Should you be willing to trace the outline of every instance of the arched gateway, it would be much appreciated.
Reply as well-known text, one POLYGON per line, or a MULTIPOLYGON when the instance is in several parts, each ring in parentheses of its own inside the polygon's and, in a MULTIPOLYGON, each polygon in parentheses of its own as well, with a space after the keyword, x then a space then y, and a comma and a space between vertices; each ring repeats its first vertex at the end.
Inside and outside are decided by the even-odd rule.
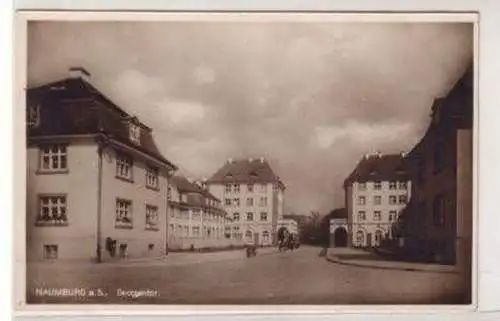
POLYGON ((347 247, 348 238, 348 234, 346 228, 342 227, 337 227, 334 231, 333 244, 331 244, 335 247, 347 247))

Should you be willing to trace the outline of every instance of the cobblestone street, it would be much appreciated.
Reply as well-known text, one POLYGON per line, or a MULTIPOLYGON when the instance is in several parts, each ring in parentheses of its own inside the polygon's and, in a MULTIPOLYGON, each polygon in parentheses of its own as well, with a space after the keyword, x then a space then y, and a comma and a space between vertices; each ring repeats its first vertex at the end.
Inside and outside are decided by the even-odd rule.
POLYGON ((242 251, 204 254, 175 254, 163 260, 104 264, 45 263, 31 264, 28 270, 28 303, 112 303, 117 304, 132 303, 168 304, 375 304, 458 304, 463 302, 462 277, 456 274, 434 272, 400 271, 341 265, 326 260, 318 256, 319 248, 301 247, 298 251, 281 253, 274 249, 264 249, 255 257, 247 259, 242 251), (49 295, 51 289, 70 289, 81 288, 103 292, 93 297, 88 295, 64 297, 49 295), (133 298, 134 293, 140 296, 133 298))

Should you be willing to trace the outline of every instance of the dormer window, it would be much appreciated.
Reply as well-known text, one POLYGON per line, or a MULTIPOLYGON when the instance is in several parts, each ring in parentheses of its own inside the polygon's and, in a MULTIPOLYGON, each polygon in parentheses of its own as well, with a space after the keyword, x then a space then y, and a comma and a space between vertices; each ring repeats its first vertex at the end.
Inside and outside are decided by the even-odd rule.
POLYGON ((29 106, 27 116, 27 125, 31 128, 38 127, 40 123, 40 105, 36 104, 37 105, 33 105, 29 106))
POLYGON ((136 124, 131 122, 129 125, 129 132, 130 140, 134 143, 138 145, 140 144, 140 139, 141 131, 140 126, 139 126, 136 124))

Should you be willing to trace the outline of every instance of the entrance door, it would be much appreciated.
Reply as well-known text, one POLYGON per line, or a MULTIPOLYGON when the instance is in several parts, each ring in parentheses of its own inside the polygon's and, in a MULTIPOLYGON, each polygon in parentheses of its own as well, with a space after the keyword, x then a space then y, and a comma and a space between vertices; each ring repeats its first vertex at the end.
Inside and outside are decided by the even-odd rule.
POLYGON ((260 244, 259 241, 259 233, 254 233, 254 239, 255 245, 259 245, 260 244))
POLYGON ((372 235, 371 233, 367 233, 367 247, 372 247, 372 235))

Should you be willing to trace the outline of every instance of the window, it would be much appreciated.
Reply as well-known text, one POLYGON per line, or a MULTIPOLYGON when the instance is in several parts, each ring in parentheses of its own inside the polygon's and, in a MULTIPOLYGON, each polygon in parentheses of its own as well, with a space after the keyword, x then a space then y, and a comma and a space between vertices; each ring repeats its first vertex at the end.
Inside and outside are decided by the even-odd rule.
POLYGON ((407 202, 407 196, 405 195, 399 195, 399 204, 406 204, 407 202))
POLYGON ((382 187, 382 183, 379 181, 375 181, 374 184, 374 189, 376 190, 380 190, 382 187))
POLYGON ((267 206, 267 197, 261 197, 259 203, 260 206, 267 206))
POLYGON ((254 185, 252 184, 248 184, 247 187, 247 191, 249 192, 253 192, 254 188, 254 185))
POLYGON ((151 230, 158 230, 158 223, 159 219, 158 214, 158 207, 149 205, 146 205, 146 229, 151 230))
POLYGON ((365 182, 361 182, 363 183, 358 183, 358 189, 361 190, 366 190, 367 186, 365 182))
POLYGON ((128 155, 120 153, 117 153, 116 160, 116 176, 120 178, 123 178, 128 180, 132 180, 133 159, 128 155))
POLYGON ((232 188, 232 185, 230 184, 226 184, 225 187, 225 191, 226 193, 230 193, 232 188))
POLYGON ((358 219, 359 221, 363 221, 366 220, 366 212, 364 211, 359 211, 358 214, 358 219))
POLYGON ((267 185, 265 184, 260 184, 260 191, 263 192, 267 192, 267 185))
POLYGON ((444 225, 445 217, 445 199, 443 195, 439 195, 434 198, 433 205, 433 221, 435 226, 440 226, 444 225))
POLYGON ((380 205, 381 203, 381 196, 374 196, 374 204, 376 205, 380 205))
POLYGON ((407 182, 405 181, 399 181, 399 189, 407 190, 405 189, 407 189, 407 182))
POLYGON ((238 213, 234 213, 233 216, 233 220, 235 221, 239 221, 240 219, 240 214, 238 213))
POLYGON ((174 224, 170 224, 169 227, 169 232, 172 233, 174 232, 174 224))
POLYGON ((27 123, 28 127, 32 128, 37 127, 40 125, 40 105, 32 105, 30 106, 29 106, 27 114, 27 123))
POLYGON ((267 221, 267 212, 261 212, 260 215, 260 220, 263 221, 267 221))
POLYGON ((254 219, 253 214, 252 212, 248 212, 247 215, 247 221, 253 221, 254 219))
POLYGON ((264 231, 262 235, 263 237, 263 241, 267 242, 269 241, 269 237, 270 235, 268 231, 264 231))
POLYGON ((396 221, 397 217, 397 212, 395 211, 390 211, 389 214, 389 221, 396 221))
POLYGON ((124 228, 132 228, 133 224, 132 219, 132 202, 129 200, 121 199, 117 199, 116 202, 116 208, 115 227, 124 228))
POLYGON ((356 236, 356 242, 358 246, 363 246, 364 244, 364 232, 362 231, 357 231, 356 236))
POLYGON ((391 190, 395 190, 397 187, 397 182, 393 181, 389 182, 389 189, 391 190))
POLYGON ((378 246, 380 245, 382 240, 383 234, 384 233, 380 230, 377 230, 375 233, 375 245, 378 246))
POLYGON ((364 196, 359 196, 358 199, 358 204, 361 205, 365 205, 366 203, 366 197, 364 196))
POLYGON ((150 251, 154 250, 154 245, 155 244, 151 243, 149 244, 148 245, 148 250, 150 251))
POLYGON ((62 195, 54 195, 52 196, 40 196, 39 201, 39 209, 38 216, 36 221, 36 225, 43 226, 51 226, 58 225, 63 226, 68 224, 67 211, 66 196, 62 195))
POLYGON ((245 233, 245 238, 250 239, 248 238, 252 238, 253 234, 250 230, 247 230, 245 233))
POLYGON ((397 197, 395 195, 391 195, 390 197, 389 195, 389 204, 393 205, 397 204, 397 197))
POLYGON ((374 211, 374 214, 373 219, 376 221, 380 221, 381 219, 381 211, 374 211))
POLYGON ((183 235, 186 237, 190 236, 189 235, 189 226, 187 225, 185 225, 183 229, 183 235))
POLYGON ((67 145, 57 144, 55 145, 45 146, 41 148, 40 153, 40 171, 59 171, 67 169, 67 145))
POLYGON ((235 193, 239 193, 240 191, 240 184, 234 184, 234 191, 235 193))
POLYGON ((200 236, 200 227, 198 226, 194 226, 193 229, 193 236, 197 237, 200 236))
POLYGON ((201 215, 201 210, 199 209, 193 209, 192 212, 192 218, 195 219, 200 219, 201 215))
POLYGON ((155 167, 149 166, 148 166, 146 170, 146 186, 155 189, 159 189, 159 169, 155 167))
POLYGON ((226 206, 230 206, 231 204, 231 199, 227 198, 225 200, 225 204, 226 206))
POLYGON ((240 206, 240 199, 238 198, 234 198, 234 205, 236 206, 240 206))
POLYGON ((58 245, 52 244, 46 244, 48 245, 44 245, 44 249, 43 254, 44 259, 57 259, 58 257, 58 245))
POLYGON ((171 200, 172 196, 172 188, 169 186, 167 190, 167 200, 171 200))
POLYGON ((246 203, 247 206, 253 206, 253 198, 247 198, 246 203))
POLYGON ((130 123, 129 126, 129 137, 132 142, 138 145, 140 144, 141 128, 136 124, 130 123))

